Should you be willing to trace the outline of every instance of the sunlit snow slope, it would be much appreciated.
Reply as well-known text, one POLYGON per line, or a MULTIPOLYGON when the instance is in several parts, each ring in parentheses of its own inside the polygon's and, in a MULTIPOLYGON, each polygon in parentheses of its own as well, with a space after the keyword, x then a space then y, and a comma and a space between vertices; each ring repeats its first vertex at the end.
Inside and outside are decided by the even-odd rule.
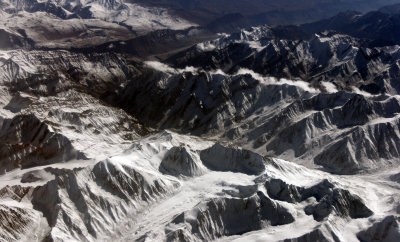
POLYGON ((137 4, 122 1, 110 0, 104 1, 100 0, 88 1, 35 1, 24 0, 22 1, 0 1, 0 35, 2 39, 0 42, 0 48, 19 48, 23 47, 50 48, 83 48, 102 44, 107 42, 130 39, 150 32, 155 30, 166 29, 176 30, 189 28, 197 25, 188 21, 170 14, 166 9, 145 7, 137 4))

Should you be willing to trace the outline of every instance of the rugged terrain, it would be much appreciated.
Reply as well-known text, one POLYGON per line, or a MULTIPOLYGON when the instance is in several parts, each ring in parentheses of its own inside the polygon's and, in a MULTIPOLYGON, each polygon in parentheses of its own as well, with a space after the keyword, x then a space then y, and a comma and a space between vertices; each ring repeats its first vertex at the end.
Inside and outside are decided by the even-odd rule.
POLYGON ((357 10, 362 12, 366 12, 374 10, 386 5, 398 3, 398 1, 392 0, 381 0, 377 1, 367 0, 344 0, 340 1, 330 0, 307 0, 301 1, 283 0, 279 1, 271 0, 221 0, 217 1, 209 0, 177 0, 173 1, 169 0, 133 0, 131 1, 149 6, 164 7, 172 11, 179 16, 191 20, 200 24, 209 24, 211 18, 212 22, 220 27, 239 26, 265 24, 275 25, 290 24, 298 24, 316 21, 324 18, 331 17, 340 12, 348 10, 357 10))
POLYGON ((298 26, 259 26, 217 36, 208 28, 174 15, 174 11, 137 3, 105 1, 0 1, 0 7, 0 236, 1 241, 301 241, 400 241, 400 51, 396 34, 384 35, 397 26, 398 9, 394 6, 366 14, 347 12, 326 20, 298 26), (357 31, 350 32, 342 27, 351 24, 357 31), (376 35, 362 28, 366 22, 376 35))

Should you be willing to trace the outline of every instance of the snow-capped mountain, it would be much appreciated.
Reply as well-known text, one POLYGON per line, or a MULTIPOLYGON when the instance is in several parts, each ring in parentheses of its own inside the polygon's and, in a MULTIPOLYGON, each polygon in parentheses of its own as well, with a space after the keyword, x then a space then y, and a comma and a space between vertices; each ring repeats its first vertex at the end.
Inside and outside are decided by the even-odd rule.
POLYGON ((151 6, 166 7, 183 17, 203 24, 208 24, 212 23, 218 26, 209 26, 217 28, 222 27, 229 28, 235 26, 247 27, 262 24, 278 25, 297 24, 313 22, 325 18, 331 17, 340 12, 348 10, 356 10, 362 12, 372 11, 386 5, 399 3, 395 0, 339 0, 305 0, 301 1, 285 0, 278 1, 274 0, 200 0, 133 0, 134 2, 151 6))
MULTIPOLYGON (((334 85, 337 90, 348 90, 356 88, 375 94, 382 93, 397 94, 399 88, 398 84, 399 68, 399 45, 380 47, 368 47, 363 45, 363 41, 346 35, 327 33, 316 34, 308 40, 298 39, 291 39, 283 34, 274 32, 270 27, 256 27, 249 30, 244 30, 239 33, 221 37, 215 40, 201 43, 183 52, 171 57, 168 61, 179 68, 189 65, 196 67, 203 67, 209 70, 221 70, 228 73, 236 73, 242 68, 249 69, 257 73, 281 78, 300 79, 310 83, 315 87, 321 87, 326 82, 334 85)), ((298 35, 303 36, 302 31, 298 35)))
MULTIPOLYGON (((297 162, 309 166, 321 166, 333 173, 349 173, 387 167, 397 163, 399 159, 399 124, 400 100, 398 96, 384 95, 375 96, 331 90, 330 93, 324 93, 309 86, 306 82, 298 81, 280 80, 269 77, 264 77, 249 70, 244 70, 232 76, 224 73, 188 72, 181 70, 176 73, 166 74, 162 72, 146 74, 140 79, 131 82, 118 90, 109 98, 111 102, 137 117, 140 121, 162 129, 173 129, 198 135, 211 136, 219 140, 223 139, 257 151, 262 154, 297 162)), ((157 66, 159 70, 166 69, 157 66)), ((328 88, 335 89, 326 84, 328 88)))
POLYGON ((112 54, 103 55, 95 54, 87 56, 80 54, 75 54, 64 51, 37 51, 29 52, 17 50, 2 52, 1 65, 1 104, 0 132, 2 148, 1 153, 1 173, 17 168, 22 168, 59 161, 67 161, 73 159, 85 159, 103 157, 129 146, 128 141, 147 132, 136 120, 120 110, 105 106, 97 97, 105 93, 108 87, 117 85, 129 76, 134 74, 135 70, 117 56, 112 54))
POLYGON ((313 23, 301 25, 306 32, 318 32, 326 30, 333 30, 340 33, 351 35, 358 38, 362 38, 373 42, 369 45, 385 46, 390 45, 400 44, 400 35, 399 31, 400 21, 400 12, 397 4, 395 5, 365 14, 352 11, 344 12, 337 15, 330 19, 323 20, 313 23), (385 10, 390 8, 392 11, 385 10))
POLYGON ((233 34, 220 34, 212 40, 213 34, 201 27, 185 28, 191 25, 163 9, 119 1, 1 1, 0 62, 0 241, 325 241, 400 241, 400 85, 400 48, 396 45, 375 45, 368 39, 336 32, 323 28, 316 33, 301 26, 262 26, 245 29, 233 34), (151 55, 165 51, 166 62, 155 61, 159 56, 151 55), (194 46, 183 48, 196 41, 194 46))
MULTIPOLYGON (((392 209, 385 200, 390 198, 398 200, 386 186, 379 201, 369 193, 377 193, 384 185, 371 182, 368 175, 356 178, 357 189, 348 190, 354 183, 349 184, 345 179, 318 171, 314 171, 279 159, 267 159, 250 151, 202 141, 194 137, 179 135, 169 132, 159 134, 150 136, 134 144, 124 154, 111 157, 104 161, 61 164, 43 169, 31 168, 22 172, 11 172, 6 175, 12 185, 2 188, 2 201, 7 202, 3 209, 6 220, 12 222, 17 233, 4 233, 2 239, 27 239, 31 234, 26 232, 36 229, 36 235, 47 234, 47 238, 58 241, 71 240, 95 241, 108 239, 158 241, 196 241, 223 238, 227 240, 239 239, 236 235, 245 233, 241 239, 265 239, 280 240, 291 238, 294 242, 298 238, 315 238, 321 240, 357 240, 356 227, 371 223, 371 229, 358 233, 363 236, 368 233, 374 234, 373 227, 394 218, 382 216, 383 212, 392 209), (284 231, 294 226, 298 228, 288 235, 284 231), (12 212, 24 215, 13 219, 12 212), (42 220, 40 229, 34 226, 42 220), (228 162, 221 164, 220 159, 228 162)), ((391 222, 387 227, 395 231, 397 222, 391 222)))
POLYGON ((166 9, 145 7, 141 5, 120 1, 52 1, 21 0, 23 1, 0 1, 0 27, 5 43, 0 43, 0 48, 9 48, 32 47, 39 48, 43 47, 50 48, 81 48, 98 45, 108 42, 131 39, 158 29, 170 29, 175 30, 188 28, 196 25, 184 19, 170 15, 166 9))
POLYGON ((136 4, 129 3, 121 0, 81 0, 74 0, 54 1, 50 0, 46 1, 34 0, 20 0, 16 1, 1 1, 2 11, 11 14, 25 11, 30 13, 43 12, 56 16, 62 19, 71 19, 75 18, 92 19, 99 19, 111 22, 123 23, 133 28, 137 31, 162 28, 176 29, 185 28, 192 25, 190 23, 180 18, 169 15, 165 9, 159 8, 149 8, 136 4))

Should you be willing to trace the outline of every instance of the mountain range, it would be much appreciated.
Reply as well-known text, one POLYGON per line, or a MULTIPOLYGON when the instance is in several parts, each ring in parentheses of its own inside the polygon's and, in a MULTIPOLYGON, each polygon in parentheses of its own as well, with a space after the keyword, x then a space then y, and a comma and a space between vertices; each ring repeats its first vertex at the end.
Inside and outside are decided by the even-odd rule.
POLYGON ((399 5, 382 6, 396 1, 264 1, 76 1, 0 0, 0 241, 347 241, 400 241, 400 62, 399 5))

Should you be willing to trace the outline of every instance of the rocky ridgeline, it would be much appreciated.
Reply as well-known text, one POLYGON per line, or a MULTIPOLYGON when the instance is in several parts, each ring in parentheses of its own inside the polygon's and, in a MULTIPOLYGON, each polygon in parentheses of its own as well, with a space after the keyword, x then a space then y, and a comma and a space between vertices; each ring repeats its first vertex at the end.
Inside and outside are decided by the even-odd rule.
POLYGON ((388 167, 399 162, 399 122, 400 102, 398 97, 385 94, 377 96, 359 94, 345 91, 330 93, 323 93, 304 84, 274 80, 270 78, 257 76, 253 73, 231 75, 220 73, 212 73, 200 71, 171 73, 150 69, 104 99, 109 102, 124 109, 142 122, 161 129, 171 128, 182 132, 207 136, 216 134, 229 142, 240 144, 270 156, 274 156, 315 166, 322 166, 327 170, 335 173, 348 174, 388 167), (294 153, 288 153, 289 149, 294 153))
POLYGON ((123 111, 106 105, 99 100, 100 96, 107 92, 109 88, 120 84, 133 75, 137 70, 123 59, 114 54, 94 54, 86 55, 60 51, 49 52, 41 51, 18 51, 3 51, 0 79, 2 99, 0 100, 1 110, 0 120, 1 152, 1 173, 14 169, 61 162, 66 162, 70 160, 94 158, 102 154, 106 157, 106 153, 115 152, 117 146, 122 150, 130 145, 126 142, 147 133, 148 130, 123 111))
POLYGON ((373 94, 384 93, 395 94, 399 92, 398 80, 399 74, 399 50, 397 46, 371 47, 363 45, 363 41, 346 35, 331 33, 326 34, 320 33, 309 39, 296 38, 292 39, 285 36, 281 38, 276 38, 270 27, 257 27, 247 31, 243 30, 240 34, 234 34, 200 44, 169 58, 168 62, 177 67, 195 66, 211 70, 220 69, 227 73, 233 74, 243 68, 252 70, 257 73, 279 78, 300 79, 310 83, 317 88, 326 89, 321 82, 331 82, 336 90, 351 90, 355 87, 373 94))
MULTIPOLYGON (((177 241, 184 239, 188 241, 213 240, 225 236, 240 235, 244 233, 294 223, 301 213, 324 226, 328 226, 331 220, 337 218, 355 219, 373 216, 373 211, 365 205, 364 199, 316 174, 316 179, 321 182, 305 187, 292 185, 276 177, 279 173, 286 174, 285 170, 296 170, 306 176, 313 173, 305 168, 299 170, 291 164, 265 158, 248 150, 226 147, 220 144, 204 143, 182 144, 188 137, 169 133, 164 133, 151 136, 134 144, 128 153, 98 162, 61 167, 31 168, 20 178, 25 187, 17 185, 7 186, 0 191, 2 201, 13 201, 32 205, 19 208, 14 205, 6 205, 2 210, 11 212, 3 213, 4 222, 0 224, 6 233, 0 235, 6 240, 16 240, 26 238, 27 234, 38 222, 30 219, 31 214, 35 216, 42 214, 43 237, 57 241, 68 239, 93 241, 111 236, 114 231, 124 232, 117 225, 136 217, 134 224, 147 220, 143 210, 157 210, 157 206, 162 205, 162 201, 179 196, 179 191, 194 179, 213 174, 223 177, 225 173, 233 172, 243 175, 250 182, 245 186, 232 184, 228 181, 221 183, 223 193, 216 193, 213 198, 203 200, 188 211, 180 209, 175 213, 171 213, 168 218, 154 221, 159 230, 154 230, 150 227, 143 227, 136 238, 150 238, 157 235, 168 241, 177 241), (221 168, 220 159, 234 162, 221 168), (14 230, 8 227, 12 222, 14 230)), ((325 234, 318 229, 307 236, 324 238, 325 234)))

